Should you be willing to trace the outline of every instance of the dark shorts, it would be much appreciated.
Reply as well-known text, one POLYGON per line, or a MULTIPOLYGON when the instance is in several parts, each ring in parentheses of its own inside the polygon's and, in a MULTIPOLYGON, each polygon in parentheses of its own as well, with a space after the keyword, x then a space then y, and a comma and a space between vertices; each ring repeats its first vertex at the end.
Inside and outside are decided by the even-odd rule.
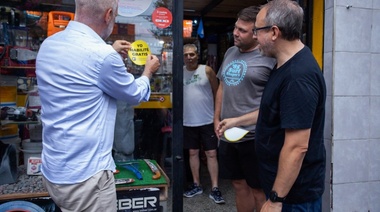
POLYGON ((212 124, 207 124, 209 125, 205 125, 197 127, 188 127, 184 126, 183 128, 184 140, 184 149, 201 149, 201 147, 206 151, 210 150, 214 150, 217 149, 218 145, 218 140, 216 135, 215 134, 214 129, 214 125, 212 124))
POLYGON ((220 141, 218 152, 219 166, 219 176, 224 179, 236 180, 245 179, 248 185, 252 188, 261 188, 258 171, 259 169, 258 162, 255 149, 255 141, 253 140, 243 142, 239 143, 229 143, 224 141, 220 141))

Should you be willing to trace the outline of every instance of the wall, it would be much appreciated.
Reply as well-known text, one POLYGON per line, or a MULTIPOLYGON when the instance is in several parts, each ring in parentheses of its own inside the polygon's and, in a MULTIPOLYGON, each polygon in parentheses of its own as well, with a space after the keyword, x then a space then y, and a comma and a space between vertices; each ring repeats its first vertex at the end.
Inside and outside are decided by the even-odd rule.
MULTIPOLYGON (((356 211, 371 212, 380 211, 380 124, 380 69, 380 44, 378 40, 380 33, 380 0, 325 0, 324 70, 328 90, 325 139, 327 146, 331 151, 331 170, 332 180, 330 198, 331 211, 338 212, 350 212, 356 211)), ((325 195, 323 201, 327 201, 325 195)), ((324 206, 324 212, 328 209, 324 206)))

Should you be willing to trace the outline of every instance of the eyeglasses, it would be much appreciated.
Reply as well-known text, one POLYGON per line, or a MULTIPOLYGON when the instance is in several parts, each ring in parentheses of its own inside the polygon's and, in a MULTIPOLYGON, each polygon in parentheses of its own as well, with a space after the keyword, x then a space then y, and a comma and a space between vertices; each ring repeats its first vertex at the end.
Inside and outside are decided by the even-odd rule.
POLYGON ((265 29, 268 29, 274 27, 271 25, 266 26, 257 28, 255 26, 252 30, 254 35, 257 35, 257 31, 265 29))

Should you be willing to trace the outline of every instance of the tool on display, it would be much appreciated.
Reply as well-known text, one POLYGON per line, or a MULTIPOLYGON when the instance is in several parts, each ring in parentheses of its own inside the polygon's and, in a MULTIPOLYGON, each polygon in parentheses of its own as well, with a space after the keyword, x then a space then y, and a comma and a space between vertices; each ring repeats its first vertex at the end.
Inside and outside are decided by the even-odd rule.
POLYGON ((115 179, 115 183, 116 185, 123 184, 127 184, 135 182, 134 181, 134 179, 130 178, 122 178, 124 179, 121 178, 119 179, 115 179))
POLYGON ((144 159, 144 160, 154 174, 152 177, 152 179, 157 180, 155 179, 159 179, 161 176, 161 174, 159 170, 155 164, 153 163, 148 159, 144 159))
POLYGON ((33 60, 36 59, 37 55, 37 52, 35 51, 30 50, 25 48, 17 47, 19 48, 15 47, 9 50, 10 54, 9 55, 10 59, 14 60, 23 61, 33 60))
POLYGON ((122 163, 117 165, 119 165, 130 171, 134 173, 137 178, 137 179, 142 180, 143 178, 141 173, 139 169, 138 168, 138 163, 130 163, 130 162, 128 163, 122 163), (137 164, 137 167, 136 165, 134 164, 137 164))
POLYGON ((3 74, 11 74, 13 69, 22 68, 26 68, 26 75, 34 77, 35 75, 34 70, 35 64, 35 60, 37 56, 37 51, 39 44, 40 46, 41 41, 34 36, 34 38, 29 32, 29 28, 38 31, 37 28, 40 29, 40 28, 36 23, 42 16, 38 16, 35 18, 31 18, 28 14, 21 11, 15 8, 7 7, 2 7, 0 14, 0 65, 1 67, 0 72, 3 74), (27 21, 31 21, 34 23, 31 24, 27 21))

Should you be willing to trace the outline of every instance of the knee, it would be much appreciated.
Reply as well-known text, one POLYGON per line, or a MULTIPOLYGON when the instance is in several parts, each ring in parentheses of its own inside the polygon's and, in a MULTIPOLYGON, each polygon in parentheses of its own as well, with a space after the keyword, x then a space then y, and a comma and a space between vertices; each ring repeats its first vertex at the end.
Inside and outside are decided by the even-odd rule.
POLYGON ((265 197, 265 193, 264 193, 263 189, 252 188, 252 194, 257 197, 265 197))
POLYGON ((232 180, 232 182, 233 186, 236 191, 245 191, 243 190, 249 191, 250 189, 248 185, 245 180, 232 180))
POLYGON ((189 156, 192 157, 200 155, 199 154, 199 150, 194 149, 190 149, 189 152, 189 156))
POLYGON ((208 150, 210 151, 205 151, 206 157, 210 159, 216 159, 217 157, 217 155, 216 150, 208 150))

